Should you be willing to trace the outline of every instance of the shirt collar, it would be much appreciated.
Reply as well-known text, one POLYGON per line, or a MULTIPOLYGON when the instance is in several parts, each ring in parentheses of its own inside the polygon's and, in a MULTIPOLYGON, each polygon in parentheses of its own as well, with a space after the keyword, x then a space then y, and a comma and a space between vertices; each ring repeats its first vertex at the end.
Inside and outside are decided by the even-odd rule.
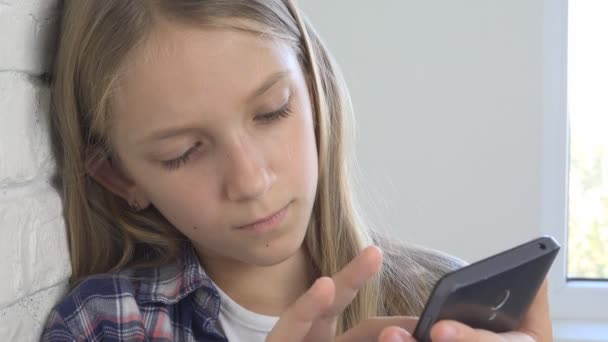
POLYGON ((161 303, 170 305, 178 302, 183 298, 200 288, 206 290, 213 297, 219 298, 219 295, 211 280, 201 266, 193 247, 191 243, 186 243, 181 247, 182 252, 175 262, 158 268, 151 268, 133 272, 134 276, 139 279, 138 303, 161 303))

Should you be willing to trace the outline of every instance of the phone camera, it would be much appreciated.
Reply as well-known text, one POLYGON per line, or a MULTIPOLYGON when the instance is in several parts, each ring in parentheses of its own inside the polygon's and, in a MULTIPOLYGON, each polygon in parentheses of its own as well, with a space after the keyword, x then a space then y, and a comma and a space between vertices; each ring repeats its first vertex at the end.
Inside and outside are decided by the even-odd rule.
POLYGON ((543 243, 539 243, 539 245, 540 249, 545 250, 546 250, 547 246, 543 243))

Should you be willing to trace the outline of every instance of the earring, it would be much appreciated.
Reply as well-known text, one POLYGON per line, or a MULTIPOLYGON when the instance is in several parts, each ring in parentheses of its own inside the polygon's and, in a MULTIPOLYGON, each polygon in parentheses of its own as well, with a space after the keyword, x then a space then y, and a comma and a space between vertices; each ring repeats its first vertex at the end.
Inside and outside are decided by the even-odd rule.
POLYGON ((129 204, 132 210, 136 212, 139 212, 141 209, 139 205, 136 200, 134 200, 129 203, 129 204))

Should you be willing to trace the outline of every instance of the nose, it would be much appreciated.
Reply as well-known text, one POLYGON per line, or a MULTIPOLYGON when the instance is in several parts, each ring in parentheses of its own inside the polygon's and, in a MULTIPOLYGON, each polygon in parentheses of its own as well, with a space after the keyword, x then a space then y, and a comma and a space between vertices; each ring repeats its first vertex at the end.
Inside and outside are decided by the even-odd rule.
POLYGON ((254 145, 241 140, 234 143, 226 155, 227 159, 224 180, 224 186, 226 195, 229 200, 236 201, 245 201, 258 198, 266 193, 270 189, 275 178, 274 174, 270 171, 264 158, 262 153, 255 148, 254 145))

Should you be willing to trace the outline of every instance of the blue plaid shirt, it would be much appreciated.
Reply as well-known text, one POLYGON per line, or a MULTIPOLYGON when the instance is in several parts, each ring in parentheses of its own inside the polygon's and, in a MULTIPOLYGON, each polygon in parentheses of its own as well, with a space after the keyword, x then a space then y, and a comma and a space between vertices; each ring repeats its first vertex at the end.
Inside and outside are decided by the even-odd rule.
POLYGON ((158 268, 139 270, 127 270, 112 274, 96 275, 87 278, 68 294, 52 311, 40 341, 227 341, 221 329, 219 321, 220 296, 210 279, 204 272, 191 245, 187 245, 182 256, 176 263, 158 268))

